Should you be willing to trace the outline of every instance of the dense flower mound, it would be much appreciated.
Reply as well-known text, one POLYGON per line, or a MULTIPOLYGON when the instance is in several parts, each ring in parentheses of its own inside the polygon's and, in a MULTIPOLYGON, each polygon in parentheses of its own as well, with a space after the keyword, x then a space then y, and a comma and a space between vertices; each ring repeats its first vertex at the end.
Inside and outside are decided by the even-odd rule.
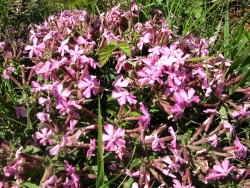
POLYGON ((234 74, 227 74, 227 68, 231 65, 231 61, 225 59, 221 53, 213 56, 209 52, 209 46, 213 43, 213 39, 197 38, 191 33, 184 37, 178 36, 168 28, 168 24, 159 10, 154 10, 151 19, 141 24, 139 17, 140 7, 133 3, 128 11, 121 10, 119 4, 109 12, 100 14, 99 16, 91 15, 82 10, 66 11, 57 16, 51 16, 42 25, 30 25, 30 34, 26 44, 18 40, 11 46, 7 38, 0 44, 1 54, 4 60, 3 78, 13 80, 18 87, 25 91, 28 97, 16 106, 16 118, 20 121, 32 121, 33 131, 29 141, 15 152, 11 149, 6 139, 0 144, 16 154, 0 160, 7 163, 3 168, 4 173, 0 186, 12 182, 12 187, 19 187, 26 182, 37 184, 41 187, 83 187, 94 185, 97 174, 96 152, 97 142, 97 95, 101 96, 103 123, 103 145, 106 182, 122 173, 115 183, 135 187, 160 187, 191 188, 208 183, 212 184, 241 182, 243 187, 249 172, 241 160, 247 158, 247 149, 239 138, 236 126, 243 123, 249 116, 249 89, 239 89, 235 91, 245 94, 244 102, 240 104, 235 103, 229 94, 230 85, 238 81, 234 74), (20 61, 22 65, 10 64, 12 59, 20 61))

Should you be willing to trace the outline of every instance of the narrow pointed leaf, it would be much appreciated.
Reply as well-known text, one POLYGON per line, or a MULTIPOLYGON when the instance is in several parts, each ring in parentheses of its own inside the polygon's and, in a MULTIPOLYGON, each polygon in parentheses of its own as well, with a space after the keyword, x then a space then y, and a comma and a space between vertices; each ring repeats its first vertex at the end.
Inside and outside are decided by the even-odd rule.
POLYGON ((229 3, 227 0, 225 14, 225 18, 224 33, 224 46, 225 56, 228 57, 230 52, 229 51, 229 35, 230 37, 229 32, 229 3))
POLYGON ((250 79, 250 68, 244 75, 242 79, 241 79, 239 83, 238 83, 234 86, 232 91, 230 92, 232 93, 239 87, 243 86, 246 82, 246 81, 250 79))
POLYGON ((23 185, 26 187, 31 188, 38 188, 40 187, 34 184, 29 182, 25 182, 23 185))
POLYGON ((227 75, 235 70, 237 70, 240 66, 246 59, 250 54, 250 50, 249 48, 245 50, 242 54, 242 55, 239 56, 230 66, 227 71, 226 76, 227 78, 227 75))
POLYGON ((104 183, 104 166, 103 153, 103 149, 102 132, 102 121, 101 110, 100 97, 98 94, 98 140, 97 157, 97 171, 96 188, 97 188, 101 187, 104 183))

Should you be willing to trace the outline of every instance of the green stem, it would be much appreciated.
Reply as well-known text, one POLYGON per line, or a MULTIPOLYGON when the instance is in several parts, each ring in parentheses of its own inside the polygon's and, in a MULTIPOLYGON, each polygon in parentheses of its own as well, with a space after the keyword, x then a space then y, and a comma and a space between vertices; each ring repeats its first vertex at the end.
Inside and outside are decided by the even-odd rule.
POLYGON ((123 170, 115 177, 111 180, 100 187, 98 188, 106 188, 107 187, 116 180, 122 175, 124 174, 124 171, 126 169, 127 169, 133 160, 134 154, 136 149, 136 145, 135 145, 132 155, 132 156, 128 164, 127 165, 124 169, 124 170, 123 170))

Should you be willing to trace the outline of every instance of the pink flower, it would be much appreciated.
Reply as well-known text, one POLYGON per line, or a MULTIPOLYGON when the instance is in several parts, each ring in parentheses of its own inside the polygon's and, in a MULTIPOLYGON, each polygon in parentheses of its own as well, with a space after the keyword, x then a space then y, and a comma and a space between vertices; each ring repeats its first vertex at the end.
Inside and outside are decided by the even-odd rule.
POLYGON ((150 65, 152 66, 147 66, 145 67, 141 70, 137 71, 138 78, 139 77, 141 78, 138 81, 138 82, 141 86, 148 85, 150 87, 152 87, 154 84, 156 80, 158 83, 162 85, 163 83, 163 81, 159 78, 162 77, 162 70, 161 66, 157 67, 158 66, 154 66, 150 65))
POLYGON ((78 186, 80 178, 80 177, 76 172, 75 168, 71 165, 70 165, 68 161, 64 160, 65 165, 66 163, 65 170, 66 172, 70 173, 71 179, 73 180, 75 187, 80 187, 78 186))
POLYGON ((65 113, 71 113, 76 115, 75 110, 77 109, 81 109, 81 106, 77 104, 76 105, 76 101, 72 99, 71 99, 68 101, 61 100, 60 103, 57 104, 56 108, 59 109, 59 114, 65 115, 65 113))
MULTIPOLYGON (((191 107, 193 105, 190 103, 194 102, 198 103, 200 100, 198 96, 194 96, 195 92, 196 91, 192 88, 190 88, 187 93, 185 90, 181 89, 179 93, 179 96, 180 94, 181 98, 175 98, 178 100, 176 101, 183 101, 185 102, 185 106, 187 107, 191 107)), ((175 96, 176 97, 176 94, 175 96)))
POLYGON ((39 120, 43 123, 49 119, 50 116, 51 115, 46 113, 40 112, 38 113, 36 114, 38 115, 36 115, 39 120))
POLYGON ((64 149, 65 145, 70 141, 70 136, 69 138, 68 134, 67 134, 63 136, 59 144, 56 145, 52 148, 51 148, 49 152, 50 152, 50 155, 54 155, 59 154, 57 153, 61 150, 59 149, 64 149))
POLYGON ((50 152, 50 155, 55 155, 59 152, 60 148, 60 146, 58 143, 57 145, 52 148, 51 148, 49 152, 50 152))
POLYGON ((234 128, 231 124, 224 120, 223 121, 223 125, 225 129, 229 129, 230 134, 229 134, 231 138, 233 133, 234 128))
POLYGON ((153 139, 152 144, 152 150, 155 151, 159 151, 166 148, 165 143, 159 139, 157 134, 155 134, 152 136, 153 135, 147 136, 146 135, 145 140, 150 139, 148 140, 153 139))
POLYGON ((45 44, 43 43, 42 43, 38 45, 37 44, 38 40, 35 36, 33 39, 33 46, 29 45, 25 46, 24 50, 25 49, 26 50, 30 50, 29 55, 30 58, 32 58, 34 53, 35 53, 35 55, 39 57, 42 56, 42 52, 45 48, 45 44))
POLYGON ((150 123, 151 118, 149 113, 148 112, 147 108, 142 104, 144 103, 140 103, 140 108, 141 112, 145 115, 144 116, 140 116, 139 122, 138 122, 142 127, 145 131, 146 130, 148 129, 148 126, 150 123))
POLYGON ((108 143, 105 148, 106 150, 111 151, 115 151, 125 146, 125 140, 121 139, 120 137, 121 137, 125 134, 125 130, 119 127, 115 132, 114 127, 114 126, 110 124, 108 124, 104 126, 104 130, 108 133, 102 135, 103 141, 104 142, 108 142, 108 143))
POLYGON ((138 178, 140 176, 140 172, 139 171, 133 172, 129 169, 126 169, 125 174, 129 176, 130 178, 137 177, 138 178))
POLYGON ((54 82, 53 85, 53 89, 52 93, 55 98, 57 98, 58 102, 60 101, 58 100, 66 100, 68 96, 69 97, 71 93, 72 92, 68 89, 63 90, 63 84, 58 82, 54 82))
POLYGON ((176 163, 178 162, 173 162, 170 158, 169 156, 165 156, 163 159, 164 162, 169 165, 168 168, 173 171, 174 169, 175 172, 179 172, 181 166, 178 164, 176 163))
POLYGON ((96 76, 94 76, 87 74, 83 79, 78 82, 78 88, 82 90, 84 90, 83 95, 84 97, 89 98, 91 97, 91 93, 92 91, 94 95, 97 95, 99 91, 98 92, 98 88, 100 84, 96 78, 96 76))
POLYGON ((177 138, 173 128, 171 125, 168 129, 168 131, 171 135, 172 137, 173 135, 173 141, 172 139, 170 147, 173 149, 177 148, 176 147, 176 142, 177 138))
POLYGON ((45 108, 47 112, 49 112, 51 108, 52 104, 51 98, 49 97, 48 96, 46 100, 46 98, 42 98, 42 97, 38 99, 38 103, 42 105, 40 106, 44 106, 45 103, 46 107, 47 108, 45 108))
POLYGON ((3 71, 3 75, 4 79, 9 79, 9 75, 6 73, 12 74, 10 73, 14 72, 15 68, 14 67, 10 67, 8 68, 3 71))
POLYGON ((120 72, 122 68, 126 63, 126 55, 124 54, 120 56, 117 55, 116 59, 117 63, 115 68, 117 73, 121 73, 120 72))
POLYGON ((218 139, 216 134, 213 134, 213 135, 207 138, 206 141, 209 142, 213 142, 210 144, 214 147, 216 147, 218 144, 218 139))
POLYGON ((62 182, 62 187, 67 188, 79 188, 78 182, 73 182, 75 181, 71 180, 67 177, 66 176, 66 180, 63 184, 62 182))
POLYGON ((112 86, 116 87, 114 88, 119 88, 117 87, 121 88, 125 87, 126 88, 128 86, 129 82, 128 80, 124 80, 123 75, 118 75, 116 80, 112 83, 112 86))
POLYGON ((52 65, 50 69, 51 72, 55 70, 57 70, 63 65, 67 62, 68 62, 68 59, 65 57, 64 57, 59 61, 52 59, 49 60, 52 62, 52 65))
POLYGON ((125 157, 129 158, 133 155, 128 151, 123 148, 125 147, 123 147, 119 148, 117 151, 116 149, 116 153, 117 153, 119 158, 121 159, 119 160, 122 160, 124 156, 125 157))
POLYGON ((36 72, 38 75, 41 74, 43 75, 43 79, 47 80, 49 77, 49 76, 53 79, 51 80, 56 80, 57 77, 56 76, 51 70, 51 62, 49 61, 44 62, 46 63, 40 63, 40 67, 36 70, 36 72))
POLYGON ((173 183, 174 188, 195 188, 195 186, 187 185, 189 186, 184 186, 178 181, 180 180, 174 179, 173 180, 174 185, 173 183))
POLYGON ((90 139, 90 147, 88 151, 87 152, 87 158, 89 158, 93 155, 92 154, 96 147, 96 140, 94 139, 90 139))
POLYGON ((96 67, 99 67, 100 69, 100 64, 99 63, 94 61, 94 59, 87 57, 84 55, 83 54, 80 58, 81 66, 85 66, 88 62, 92 68, 96 69, 96 67))
POLYGON ((78 122, 74 119, 72 119, 71 118, 69 127, 67 127, 68 132, 71 134, 73 134, 75 130, 75 126, 77 123, 78 122))
POLYGON ((43 88, 39 83, 35 81, 31 81, 31 84, 34 88, 30 91, 36 93, 42 91, 43 89, 43 88))
POLYGON ((9 177, 12 175, 14 175, 14 179, 18 180, 22 178, 21 177, 20 175, 24 173, 24 171, 21 165, 25 162, 23 158, 19 157, 20 152, 21 154, 22 148, 21 146, 16 152, 15 155, 15 160, 4 167, 3 170, 4 176, 9 177))
POLYGON ((205 178, 206 180, 223 178, 227 176, 228 176, 229 173, 233 171, 235 167, 233 166, 229 167, 229 160, 225 159, 222 163, 223 164, 217 164, 213 166, 213 172, 210 174, 205 178))
POLYGON ((117 87, 112 93, 112 97, 115 98, 119 98, 118 100, 118 104, 121 105, 127 104, 126 103, 127 100, 130 104, 136 104, 137 102, 138 101, 134 99, 137 98, 131 93, 128 92, 128 91, 121 88, 118 89, 117 87))
POLYGON ((235 142, 234 140, 234 144, 238 149, 236 155, 239 159, 244 158, 248 157, 247 156, 247 148, 242 144, 241 143, 238 137, 237 136, 235 142))
POLYGON ((42 133, 38 132, 35 133, 35 137, 38 141, 40 138, 40 143, 45 146, 47 145, 47 143, 48 141, 50 145, 55 144, 55 140, 54 139, 50 139, 50 136, 52 136, 53 132, 45 126, 42 126, 40 129, 42 133))
POLYGON ((54 175, 52 176, 47 180, 43 183, 42 188, 50 188, 57 187, 55 186, 57 181, 57 177, 54 175))
POLYGON ((176 122, 178 118, 178 117, 182 117, 184 109, 185 109, 185 105, 184 107, 183 103, 180 103, 179 102, 175 103, 175 104, 171 109, 172 114, 173 112, 174 117, 173 121, 176 122))
POLYGON ((58 52, 61 52, 61 56, 63 57, 65 53, 66 51, 66 53, 71 51, 69 51, 69 48, 67 44, 69 40, 69 38, 66 39, 61 42, 61 46, 58 48, 58 52))
POLYGON ((16 112, 16 115, 17 119, 20 119, 20 115, 22 117, 26 117, 26 112, 24 108, 22 107, 17 107, 15 108, 16 112))
POLYGON ((3 168, 4 176, 9 177, 12 175, 14 175, 14 179, 21 179, 20 173, 21 174, 23 173, 22 168, 21 166, 24 161, 21 157, 20 159, 16 160, 14 163, 13 162, 11 166, 8 165, 3 168))
POLYGON ((250 116, 250 111, 247 111, 250 106, 250 104, 246 103, 248 104, 244 104, 244 106, 241 106, 240 104, 239 109, 241 110, 237 110, 233 112, 232 111, 232 116, 234 117, 238 117, 238 120, 241 120, 245 118, 250 116))
POLYGON ((233 179, 237 180, 241 180, 240 179, 243 175, 246 170, 247 169, 241 168, 242 169, 238 168, 236 170, 234 170, 238 173, 233 175, 233 177, 232 175, 233 179))
POLYGON ((70 55, 72 55, 71 61, 74 62, 82 56, 80 55, 84 53, 84 50, 80 48, 79 47, 77 44, 74 46, 74 50, 70 50, 70 55))
POLYGON ((151 39, 152 39, 152 35, 153 29, 150 28, 148 29, 142 33, 142 37, 140 37, 140 41, 137 45, 137 46, 141 51, 143 47, 143 44, 147 44, 150 43, 151 39))

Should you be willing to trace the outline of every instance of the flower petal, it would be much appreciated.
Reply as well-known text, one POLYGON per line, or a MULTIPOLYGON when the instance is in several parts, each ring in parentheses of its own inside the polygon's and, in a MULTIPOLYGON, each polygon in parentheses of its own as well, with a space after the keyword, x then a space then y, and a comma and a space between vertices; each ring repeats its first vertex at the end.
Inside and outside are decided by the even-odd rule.
POLYGON ((104 126, 104 130, 108 133, 109 136, 113 137, 114 133, 114 126, 110 124, 108 124, 104 126))
POLYGON ((124 136, 125 132, 125 130, 119 127, 116 131, 113 136, 116 137, 120 137, 124 136))

